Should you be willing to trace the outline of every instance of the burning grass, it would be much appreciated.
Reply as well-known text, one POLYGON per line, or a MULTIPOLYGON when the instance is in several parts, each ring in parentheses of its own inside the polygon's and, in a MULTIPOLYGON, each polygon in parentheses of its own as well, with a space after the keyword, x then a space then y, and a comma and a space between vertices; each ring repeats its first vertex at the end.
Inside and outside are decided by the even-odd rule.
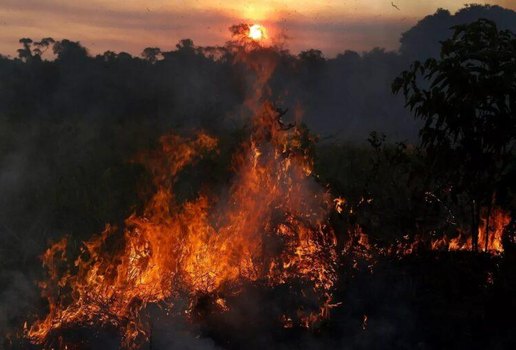
MULTIPOLYGON (((294 314, 284 316, 288 322, 308 327, 328 315, 336 276, 336 238, 327 218, 333 206, 331 196, 311 178, 312 160, 303 146, 303 132, 298 128, 284 129, 278 122, 278 113, 268 102, 255 119, 250 137, 233 158, 234 173, 228 189, 215 196, 199 193, 196 198, 179 203, 174 192, 174 186, 181 171, 209 152, 216 151, 217 140, 203 133, 190 138, 173 135, 161 138, 160 149, 138 156, 152 175, 156 191, 141 214, 134 214, 127 218, 123 229, 108 225, 102 233, 85 242, 78 257, 68 257, 66 238, 51 246, 42 257, 50 278, 40 285, 49 304, 49 312, 45 319, 35 322, 27 331, 28 338, 37 343, 52 341, 49 337, 56 330, 75 326, 114 327, 120 331, 124 348, 135 348, 148 337, 148 331, 141 319, 141 312, 150 303, 162 303, 172 307, 176 299, 190 297, 190 313, 199 296, 238 293, 238 287, 247 280, 270 286, 282 285, 295 280, 304 281, 305 294, 313 298, 318 306, 317 310, 294 310, 294 314)), ((222 311, 226 308, 224 299, 219 297, 217 303, 222 311)))

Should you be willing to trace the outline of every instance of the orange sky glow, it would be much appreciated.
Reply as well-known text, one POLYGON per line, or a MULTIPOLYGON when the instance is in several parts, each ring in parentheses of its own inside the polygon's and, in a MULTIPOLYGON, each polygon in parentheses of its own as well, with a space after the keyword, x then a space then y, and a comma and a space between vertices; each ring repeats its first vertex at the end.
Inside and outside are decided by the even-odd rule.
MULTIPOLYGON (((228 26, 239 23, 259 23, 265 26, 272 39, 283 43, 294 52, 310 48, 319 48, 329 57, 347 49, 362 51, 378 46, 393 49, 397 48, 400 34, 412 26, 425 15, 434 13, 437 8, 442 7, 454 12, 463 6, 464 2, 455 0, 393 0, 400 10, 393 7, 390 0, 325 0, 321 1, 293 0, 276 1, 202 0, 192 1, 166 0, 1 0, 0 5, 0 54, 15 56, 18 45, 18 38, 29 37, 35 40, 49 36, 58 39, 78 40, 94 54, 101 53, 107 50, 124 51, 137 55, 146 47, 159 47, 165 50, 172 49, 180 39, 190 38, 198 45, 220 45, 229 39, 228 26)), ((516 9, 516 0, 491 0, 484 3, 501 5, 507 8, 516 9)))

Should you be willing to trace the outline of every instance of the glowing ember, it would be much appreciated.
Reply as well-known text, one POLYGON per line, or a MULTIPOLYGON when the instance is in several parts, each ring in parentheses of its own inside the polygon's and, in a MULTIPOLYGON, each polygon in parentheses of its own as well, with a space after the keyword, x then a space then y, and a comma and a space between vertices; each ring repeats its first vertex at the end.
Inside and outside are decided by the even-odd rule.
POLYGON ((265 35, 265 28, 262 26, 258 24, 254 24, 249 27, 249 34, 248 34, 250 38, 256 41, 260 41, 260 40, 264 39, 265 35))

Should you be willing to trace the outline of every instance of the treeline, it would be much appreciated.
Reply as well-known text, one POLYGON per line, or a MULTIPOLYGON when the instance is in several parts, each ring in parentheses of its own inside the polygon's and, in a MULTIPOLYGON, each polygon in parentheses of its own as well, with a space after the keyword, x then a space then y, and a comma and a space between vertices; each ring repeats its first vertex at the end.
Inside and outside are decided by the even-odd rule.
MULTIPOLYGON (((241 124, 244 119, 239 113, 246 91, 248 75, 235 63, 230 47, 198 47, 190 40, 186 39, 179 42, 174 50, 164 52, 158 48, 145 48, 139 58, 124 52, 118 53, 109 51, 93 57, 79 42, 47 38, 37 41, 25 38, 20 40, 22 46, 16 59, 3 58, 0 62, 0 77, 2 81, 0 96, 0 115, 18 118, 65 120, 72 118, 110 120, 152 120, 163 130, 171 127, 194 126, 209 128, 230 127, 241 124)), ((301 105, 304 110, 304 121, 316 132, 339 139, 363 141, 371 129, 375 129, 413 140, 416 134, 415 127, 404 110, 401 102, 389 92, 390 81, 409 63, 396 53, 377 49, 361 54, 349 50, 333 59, 326 59, 320 50, 311 49, 294 56, 286 50, 281 51, 281 63, 273 78, 275 94, 285 106, 301 105)))

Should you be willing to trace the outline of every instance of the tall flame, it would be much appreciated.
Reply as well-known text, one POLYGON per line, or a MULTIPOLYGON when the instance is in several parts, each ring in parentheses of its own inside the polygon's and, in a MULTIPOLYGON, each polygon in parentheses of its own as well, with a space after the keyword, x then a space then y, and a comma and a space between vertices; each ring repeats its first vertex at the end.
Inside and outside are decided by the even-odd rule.
MULTIPOLYGON (((240 59, 245 60, 257 75, 253 92, 246 104, 255 114, 250 135, 233 158, 233 173, 229 187, 217 193, 202 191, 193 199, 180 202, 174 190, 179 175, 185 167, 193 165, 207 154, 216 150, 219 141, 203 132, 191 137, 172 135, 162 137, 159 150, 141 154, 138 158, 152 174, 155 192, 141 213, 128 216, 122 229, 107 225, 104 231, 84 243, 80 254, 68 263, 67 239, 63 239, 49 248, 43 256, 43 262, 49 273, 49 279, 41 284, 42 292, 49 304, 49 312, 45 318, 34 323, 27 331, 27 335, 34 343, 51 343, 53 334, 63 329, 77 327, 114 327, 120 331, 124 348, 135 348, 148 337, 148 331, 140 315, 149 303, 172 303, 179 298, 190 297, 192 307, 197 296, 235 290, 246 281, 274 286, 300 280, 317 295, 319 310, 297 310, 295 314, 283 317, 305 327, 328 315, 336 274, 336 238, 328 222, 328 214, 334 205, 330 195, 312 179, 312 160, 303 139, 307 135, 300 129, 282 124, 279 110, 263 98, 266 84, 274 67, 272 54, 264 52, 243 53, 240 59)), ((227 306, 222 298, 216 298, 223 311, 227 306)))
MULTIPOLYGON (((503 250, 502 238, 505 227, 510 223, 511 217, 509 213, 499 208, 495 208, 490 212, 488 218, 488 210, 482 210, 482 218, 478 230, 478 245, 479 249, 494 254, 498 254, 503 253, 504 249, 503 250)), ((451 251, 464 250, 473 250, 472 238, 461 233, 456 237, 450 238, 446 236, 432 241, 432 249, 437 250, 447 249, 451 251)))

